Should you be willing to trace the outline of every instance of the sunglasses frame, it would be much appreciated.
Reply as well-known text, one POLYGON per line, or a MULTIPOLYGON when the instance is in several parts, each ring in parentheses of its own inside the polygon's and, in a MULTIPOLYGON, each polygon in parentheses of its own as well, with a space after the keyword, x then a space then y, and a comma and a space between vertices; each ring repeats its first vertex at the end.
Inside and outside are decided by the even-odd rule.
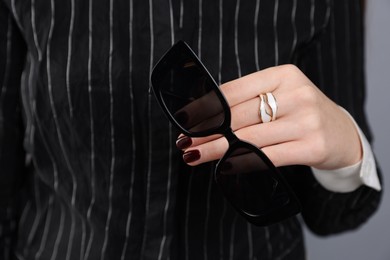
POLYGON ((223 93, 220 91, 218 86, 214 79, 203 64, 189 46, 183 41, 179 41, 169 49, 157 63, 153 69, 151 76, 151 82, 152 88, 157 99, 160 105, 173 124, 178 128, 186 135, 192 137, 202 137, 211 135, 216 134, 221 134, 220 129, 225 129, 230 128, 231 118, 230 108, 223 93), (220 101, 225 112, 225 117, 223 122, 218 128, 206 130, 198 132, 191 132, 181 126, 171 114, 164 101, 160 91, 157 86, 159 85, 157 82, 160 77, 160 75, 165 73, 165 69, 170 67, 171 64, 174 64, 177 59, 177 52, 183 52, 187 54, 192 60, 202 71, 208 78, 212 83, 212 87, 220 101))
POLYGON ((215 134, 223 135, 229 143, 229 147, 222 158, 217 163, 214 174, 214 179, 219 186, 221 185, 218 181, 218 173, 223 162, 225 162, 233 152, 240 148, 244 148, 249 150, 257 155, 273 173, 272 178, 278 182, 278 185, 282 185, 284 190, 288 195, 289 200, 286 205, 265 210, 263 214, 255 215, 246 212, 231 201, 221 186, 220 188, 225 197, 236 210, 246 219, 251 223, 260 226, 264 226, 276 223, 299 213, 301 209, 300 203, 295 194, 278 170, 267 156, 256 146, 240 139, 235 135, 231 127, 231 116, 230 107, 225 97, 215 81, 204 65, 188 45, 183 41, 179 41, 167 51, 157 63, 153 69, 151 76, 151 83, 154 94, 159 104, 170 121, 177 128, 184 134, 190 137, 203 137, 215 134), (217 96, 222 106, 225 116, 223 121, 218 127, 198 132, 192 132, 187 130, 176 120, 167 107, 163 99, 161 90, 158 82, 162 75, 171 69, 173 64, 177 64, 177 55, 179 55, 184 52, 198 67, 210 81, 212 90, 217 96))

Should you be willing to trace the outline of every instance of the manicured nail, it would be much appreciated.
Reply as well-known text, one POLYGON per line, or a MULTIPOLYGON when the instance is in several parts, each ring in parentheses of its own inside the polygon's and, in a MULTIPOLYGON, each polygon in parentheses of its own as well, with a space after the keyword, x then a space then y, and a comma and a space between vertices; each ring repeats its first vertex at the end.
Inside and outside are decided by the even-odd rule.
POLYGON ((182 111, 179 112, 174 115, 175 120, 181 125, 184 127, 185 127, 188 120, 188 114, 186 112, 182 111))
POLYGON ((181 150, 183 150, 191 146, 192 144, 192 140, 191 138, 186 136, 183 136, 178 139, 177 138, 176 144, 177 148, 181 150))
POLYGON ((183 159, 185 163, 191 163, 198 160, 199 158, 200 160, 200 154, 199 150, 192 150, 185 152, 183 155, 183 159))

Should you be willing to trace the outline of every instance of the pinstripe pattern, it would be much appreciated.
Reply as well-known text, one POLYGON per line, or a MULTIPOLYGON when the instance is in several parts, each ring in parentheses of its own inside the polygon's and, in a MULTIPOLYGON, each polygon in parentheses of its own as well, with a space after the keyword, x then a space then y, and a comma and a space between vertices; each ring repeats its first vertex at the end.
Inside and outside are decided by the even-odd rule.
MULTIPOLYGON (((41 208, 40 196, 38 186, 38 178, 34 178, 34 193, 35 203, 37 206, 37 210, 29 233, 27 241, 27 245, 26 249, 30 247, 36 233, 38 225, 42 215, 41 208)), ((30 68, 28 80, 28 86, 31 93, 32 85, 32 79, 34 67, 34 61, 30 66, 30 68)), ((31 97, 27 97, 23 98, 26 99, 25 104, 30 104, 31 107, 32 105, 32 113, 35 114, 35 110, 36 108, 35 103, 32 97, 32 95, 29 96, 31 97), (29 99, 30 103, 26 100, 29 99)), ((25 218, 21 219, 19 224, 22 225, 26 223, 25 218)), ((32 131, 33 127, 30 127, 31 131, 31 144, 32 142, 32 135, 34 131, 32 131)), ((38 119, 36 118, 38 124, 37 124, 39 131, 40 129, 40 125, 38 119)), ((55 164, 53 160, 53 170, 57 169, 55 164)))
POLYGON ((69 111, 70 117, 72 120, 73 116, 73 108, 71 95, 70 90, 70 70, 72 55, 73 34, 74 26, 75 6, 75 0, 71 0, 71 12, 69 29, 68 40, 68 52, 66 70, 66 83, 68 100, 69 106, 69 111))
POLYGON ((297 2, 299 0, 293 0, 293 6, 291 12, 291 22, 293 30, 293 42, 291 47, 291 51, 290 58, 292 58, 293 57, 293 53, 295 50, 297 42, 297 31, 296 20, 297 2))
MULTIPOLYGON (((167 192, 165 204, 164 208, 163 225, 163 236, 160 244, 158 256, 158 260, 164 259, 163 258, 164 249, 166 250, 167 239, 168 219, 168 212, 170 205, 171 201, 170 191, 171 193, 172 180, 171 182, 172 176, 172 152, 173 150, 172 143, 169 144, 168 153, 168 158, 169 158, 167 170, 168 172, 167 189, 166 187, 167 192)), ((171 35, 171 45, 173 45, 175 41, 174 19, 173 15, 173 11, 172 0, 169 0, 170 27, 171 27, 170 31, 171 35)), ((169 127, 168 134, 168 139, 171 140, 173 139, 173 133, 171 127, 169 127)))
POLYGON ((203 0, 197 0, 199 1, 198 8, 198 24, 199 22, 198 29, 198 49, 197 53, 199 58, 201 59, 202 55, 202 47, 201 49, 202 43, 202 29, 203 21, 202 16, 203 12, 202 7, 203 9, 203 0))
MULTIPOLYGON (((182 39, 189 43, 209 69, 219 84, 271 66, 295 62, 325 93, 348 109, 368 134, 367 124, 362 109, 364 102, 364 87, 362 77, 361 9, 351 0, 324 0, 284 1, 236 0, 222 1, 185 0, 145 1, 69 1, 49 0, 46 5, 40 1, 0 0, 0 81, 1 85, 0 108, 6 124, 1 125, 0 148, 1 180, 13 178, 26 169, 19 167, 26 161, 28 170, 20 196, 21 204, 15 212, 9 204, 0 224, 0 255, 6 257, 13 255, 19 259, 187 259, 304 259, 304 249, 300 222, 294 218, 270 227, 255 227, 244 221, 224 199, 213 179, 213 164, 193 168, 182 166, 179 151, 173 147, 177 133, 165 119, 152 94, 149 83, 150 72, 159 58, 175 41, 182 39), (11 239, 5 236, 16 220, 18 220, 18 240, 15 247, 9 250, 11 239), (20 131, 6 126, 25 119, 20 131), (19 113, 19 98, 23 103, 24 117, 19 113), (11 154, 21 156, 20 160, 12 160, 11 154), (357 42, 356 48, 350 42, 357 42)), ((306 208, 303 218, 314 231, 319 233, 336 232, 351 228, 364 221, 376 208, 380 195, 363 188, 345 197, 323 190, 312 178, 307 168, 286 167, 283 171, 306 208), (353 216, 344 210, 353 206, 353 216)))
POLYGON ((105 227, 105 232, 103 244, 101 254, 101 260, 105 259, 108 240, 110 229, 110 223, 112 215, 112 202, 113 186, 115 170, 115 139, 114 120, 113 115, 114 117, 114 104, 112 75, 112 71, 113 39, 113 0, 111 0, 109 10, 109 28, 110 26, 109 35, 109 86, 110 108, 109 114, 110 116, 110 140, 111 156, 110 167, 109 188, 108 197, 109 203, 107 217, 105 227))
POLYGON ((59 224, 59 228, 53 251, 51 258, 51 260, 53 260, 57 259, 58 251, 59 247, 62 237, 64 230, 64 212, 64 207, 61 203, 61 214, 59 224))
MULTIPOLYGON (((51 111, 52 109, 53 117, 55 122, 56 130, 62 153, 66 162, 66 166, 71 174, 72 186, 72 191, 71 204, 73 208, 75 205, 75 201, 77 190, 77 184, 74 171, 69 160, 69 157, 64 146, 63 136, 59 125, 57 112, 55 107, 53 93, 53 89, 51 75, 51 71, 50 56, 52 35, 54 26, 55 16, 55 10, 54 1, 52 0, 51 3, 51 24, 49 34, 48 44, 47 49, 47 65, 48 83, 51 111)), ((68 251, 69 253, 72 247, 75 226, 74 222, 74 218, 72 216, 72 221, 68 245, 68 251)), ((60 230, 63 230, 63 207, 61 204, 60 230)), ((56 239, 58 243, 62 236, 62 232, 59 232, 56 239)), ((54 250, 52 259, 56 259, 57 251, 58 250, 54 250)), ((58 190, 58 180, 53 189, 58 190)), ((38 37, 34 34, 34 39, 38 37)))
POLYGON ((223 0, 219 0, 219 9, 218 7, 219 15, 219 44, 218 48, 219 52, 218 65, 218 84, 220 85, 222 82, 221 74, 222 72, 222 59, 223 53, 222 55, 223 47, 223 0))
MULTIPOLYGON (((7 19, 7 27, 2 29, 5 31, 5 37, 6 37, 4 49, 6 55, 2 56, 5 61, 4 68, 3 77, 1 81, 0 90, 0 104, 4 104, 5 95, 7 91, 7 87, 10 74, 10 70, 12 45, 12 32, 13 32, 12 28, 13 24, 11 23, 12 19, 11 15, 7 15, 6 19, 7 19)), ((6 227, 0 224, 0 238, 5 237, 3 244, 3 247, 9 246, 10 242, 10 239, 6 237, 6 227)), ((5 250, 0 254, 4 259, 8 259, 10 256, 10 252, 5 250)), ((2 156, 3 151, 1 148, 0 152, 0 156, 2 156)), ((11 210, 7 208, 5 210, 7 213, 11 210)), ((26 215, 22 215, 23 218, 26 215)), ((26 211, 22 212, 25 213, 26 211)))
POLYGON ((240 57, 238 49, 238 23, 240 4, 240 0, 237 0, 236 3, 235 13, 234 32, 234 40, 235 52, 237 68, 238 76, 239 77, 243 76, 242 75, 240 60, 239 56, 240 57))
MULTIPOLYGON (((223 0, 219 0, 219 9, 218 7, 219 15, 219 44, 218 48, 219 52, 218 63, 218 85, 222 84, 222 67, 223 45, 223 0)), ((219 226, 219 259, 225 259, 224 246, 223 239, 224 241, 224 224, 226 216, 227 208, 227 203, 224 199, 223 204, 223 208, 221 214, 219 226)))
POLYGON ((38 251, 36 252, 35 257, 36 260, 41 259, 41 256, 46 246, 49 229, 52 216, 52 212, 53 202, 54 199, 53 196, 50 196, 48 206, 48 210, 44 227, 43 233, 38 251))
MULTIPOLYGON (((133 207, 132 209, 134 192, 135 168, 135 163, 133 163, 130 172, 130 185, 128 199, 129 197, 129 210, 127 215, 126 226, 126 236, 124 244, 122 249, 121 260, 126 259, 126 251, 128 246, 130 233, 131 231, 131 226, 133 214, 133 207)), ((133 67, 132 63, 133 49, 133 0, 130 0, 129 9, 129 75, 131 79, 133 73, 132 67, 133 67)), ((129 82, 129 97, 131 105, 131 117, 130 115, 131 124, 132 140, 131 138, 132 150, 135 151, 136 149, 135 135, 134 104, 134 99, 131 80, 129 82)), ((132 162, 135 162, 135 153, 133 153, 132 158, 132 162)))
MULTIPOLYGON (((54 2, 55 1, 51 0, 50 4, 51 10, 50 28, 49 30, 48 41, 46 49, 46 54, 47 58, 46 62, 47 76, 47 82, 48 90, 50 97, 50 103, 54 119, 56 123, 56 130, 57 134, 61 137, 60 131, 59 131, 57 123, 57 114, 54 105, 52 89, 51 64, 51 43, 53 34, 55 17, 55 9, 54 2)), ((49 230, 51 226, 50 224, 51 220, 53 207, 54 203, 54 198, 52 195, 49 200, 49 206, 45 226, 44 231, 39 250, 35 256, 35 259, 40 259, 44 249, 45 249, 49 230)), ((58 171, 55 171, 54 184, 54 191, 58 193, 59 180, 58 171)), ((56 251, 54 248, 51 260, 55 255, 56 251)), ((57 232, 57 236, 56 240, 59 238, 60 232, 57 232)), ((61 220, 63 217, 63 213, 61 210, 61 220)), ((58 139, 61 141, 62 137, 58 139)), ((61 222, 60 224, 60 230, 61 228, 61 222)))
POLYGON ((23 27, 20 21, 19 15, 17 13, 15 4, 15 0, 11 0, 11 7, 12 11, 15 21, 17 24, 19 28, 23 28, 23 27))
POLYGON ((232 223, 231 230, 230 240, 229 251, 229 259, 232 260, 234 259, 235 242, 236 228, 237 220, 238 216, 236 215, 235 215, 232 223))
POLYGON ((274 41, 274 46, 275 66, 279 65, 279 52, 278 29, 278 16, 279 0, 275 0, 274 10, 273 23, 274 41))
MULTIPOLYGON (((351 44, 350 36, 351 38, 350 32, 351 28, 350 27, 350 15, 351 14, 347 13, 345 15, 345 21, 344 21, 346 29, 345 30, 345 44, 346 46, 350 46, 351 44)), ((348 102, 350 103, 348 104, 351 108, 351 113, 355 113, 353 105, 351 105, 355 102, 352 99, 354 96, 352 92, 352 89, 349 89, 350 92, 348 96, 349 96, 348 102)), ((351 76, 351 69, 350 67, 346 67, 346 77, 347 81, 349 81, 351 76)), ((351 59, 350 54, 348 51, 346 54, 346 63, 349 64, 351 63, 351 59)), ((349 4, 346 0, 345 2, 345 8, 348 9, 349 9, 349 4)), ((352 84, 349 82, 347 82, 347 84, 352 84)))
POLYGON ((256 0, 255 14, 254 19, 254 51, 255 55, 256 69, 257 71, 260 70, 259 62, 259 58, 258 49, 259 48, 258 43, 259 42, 258 35, 258 26, 259 16, 260 0, 256 0))
POLYGON ((35 0, 31 0, 31 22, 34 38, 34 42, 37 50, 38 56, 38 60, 41 61, 42 59, 42 52, 38 42, 38 39, 36 31, 35 13, 35 0))
MULTIPOLYGON (((147 104, 148 131, 148 139, 147 141, 148 147, 147 151, 148 155, 146 175, 147 175, 146 180, 146 193, 145 212, 145 216, 148 217, 150 209, 150 197, 151 183, 150 183, 152 167, 152 157, 153 153, 152 148, 152 130, 153 124, 151 118, 152 111, 151 110, 151 89, 149 85, 147 104)), ((149 0, 149 15, 148 13, 150 30, 149 32, 150 36, 149 67, 149 73, 152 69, 153 64, 154 48, 154 36, 153 13, 153 1, 149 0)), ((146 253, 146 244, 148 227, 148 223, 145 223, 143 237, 142 247, 141 251, 142 259, 146 253)))
POLYGON ((315 17, 315 1, 313 0, 311 0, 310 15, 310 19, 311 23, 310 21, 311 26, 310 37, 312 38, 314 36, 315 30, 314 15, 315 17))
POLYGON ((12 17, 9 14, 7 18, 8 22, 8 23, 6 31, 6 47, 5 66, 3 80, 1 81, 0 98, 1 102, 3 103, 4 96, 7 91, 7 83, 10 73, 11 54, 12 44, 11 45, 12 41, 11 42, 12 36, 12 25, 11 21, 12 17))
POLYGON ((180 15, 179 28, 182 28, 183 26, 183 15, 184 5, 183 1, 185 0, 180 0, 180 15))
MULTIPOLYGON (((92 19, 93 4, 92 0, 89 0, 88 11, 88 48, 88 92, 89 112, 90 116, 89 120, 90 126, 90 146, 91 176, 91 188, 92 194, 90 203, 88 207, 87 214, 87 222, 91 223, 92 212, 95 202, 96 195, 95 184, 96 183, 95 178, 96 174, 95 169, 95 148, 94 115, 93 109, 92 90, 92 67, 92 43, 93 39, 92 19)), ((86 235, 82 236, 81 252, 80 259, 89 259, 89 254, 91 249, 94 236, 94 231, 93 227, 89 223, 90 230, 89 235, 88 242, 85 250, 85 243, 86 235)))

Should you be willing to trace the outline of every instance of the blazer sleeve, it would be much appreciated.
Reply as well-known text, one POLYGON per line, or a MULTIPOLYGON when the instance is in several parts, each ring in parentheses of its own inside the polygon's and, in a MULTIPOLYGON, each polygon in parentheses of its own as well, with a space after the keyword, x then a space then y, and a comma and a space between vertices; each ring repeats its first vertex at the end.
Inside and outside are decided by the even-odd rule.
MULTIPOLYGON (((327 22, 322 30, 308 43, 297 52, 296 59, 298 67, 327 95, 338 104, 346 109, 354 118, 370 142, 372 141, 372 136, 368 126, 364 109, 365 94, 364 61, 363 28, 363 15, 362 6, 352 0, 334 0, 330 10, 327 22)), ((377 210, 381 197, 381 193, 366 186, 362 186, 353 192, 345 193, 337 193, 331 192, 322 187, 314 178, 310 169, 303 166, 297 166, 284 169, 286 176, 300 198, 302 205, 302 216, 308 227, 316 234, 325 235, 336 233, 356 228, 367 220, 377 210)), ((377 168, 380 179, 382 174, 377 168)))
POLYGON ((15 241, 17 217, 18 189, 20 186, 24 169, 23 128, 20 99, 20 89, 21 77, 25 59, 26 47, 19 31, 13 20, 9 10, 1 0, 0 3, 0 107, 0 259, 9 259, 11 256, 11 249, 15 241))

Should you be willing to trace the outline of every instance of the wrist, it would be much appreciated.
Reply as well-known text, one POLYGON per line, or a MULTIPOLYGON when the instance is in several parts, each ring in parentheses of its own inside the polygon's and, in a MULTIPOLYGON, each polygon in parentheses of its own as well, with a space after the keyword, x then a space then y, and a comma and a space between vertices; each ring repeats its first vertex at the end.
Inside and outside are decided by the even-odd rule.
POLYGON ((381 190, 381 186, 377 172, 375 160, 370 144, 361 130, 353 118, 349 114, 347 111, 342 108, 342 109, 350 118, 355 127, 359 140, 361 158, 358 162, 344 167, 332 170, 324 170, 311 167, 315 178, 325 188, 333 192, 350 192, 358 188, 363 185, 365 185, 379 191, 381 190))

